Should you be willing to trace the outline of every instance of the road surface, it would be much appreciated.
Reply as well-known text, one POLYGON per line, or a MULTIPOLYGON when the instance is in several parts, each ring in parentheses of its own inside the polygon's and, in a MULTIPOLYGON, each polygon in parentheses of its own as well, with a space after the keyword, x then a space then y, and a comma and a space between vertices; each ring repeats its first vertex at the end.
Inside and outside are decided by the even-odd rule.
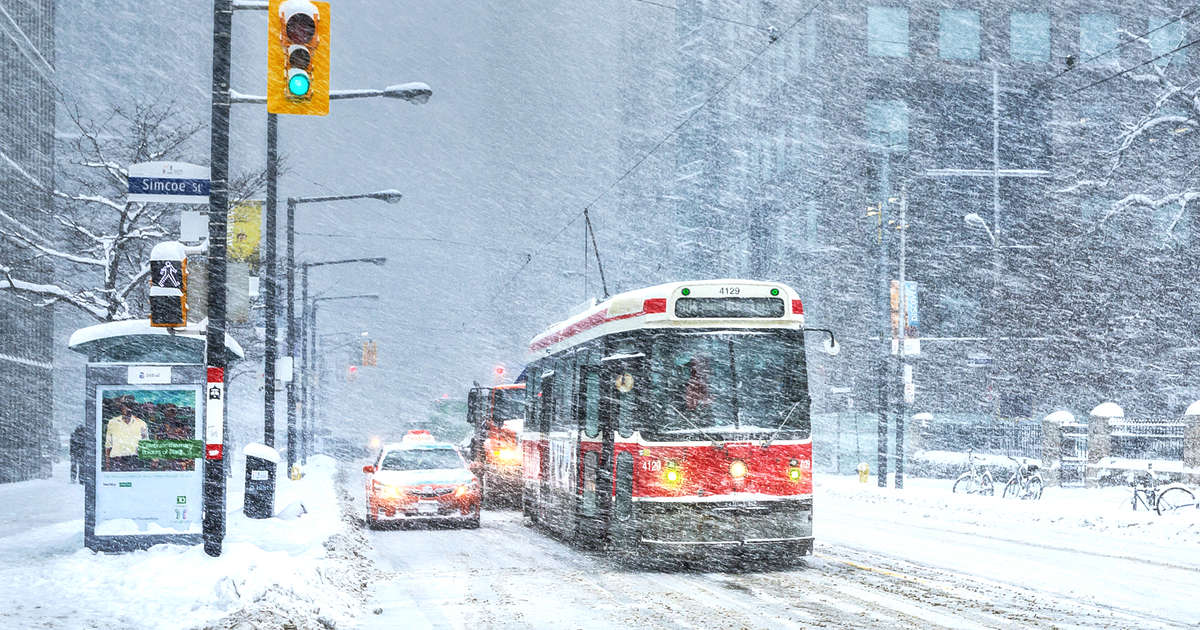
POLYGON ((362 619, 362 628, 603 628, 626 627, 736 628, 882 627, 893 628, 1145 628, 1190 626, 1200 619, 1194 593, 1200 574, 1195 568, 1094 555, 1084 551, 1051 549, 1028 544, 934 531, 900 523, 846 526, 842 517, 830 513, 828 523, 838 522, 837 531, 818 529, 817 553, 798 566, 720 571, 710 569, 667 570, 626 566, 600 553, 579 551, 537 530, 524 527, 517 512, 486 512, 479 530, 443 530, 422 527, 369 532, 378 573, 373 576, 373 599, 362 619), (1160 609, 1154 592, 1164 590, 1171 597, 1182 596, 1180 603, 1160 609), (872 539, 887 542, 887 550, 876 549, 872 539))

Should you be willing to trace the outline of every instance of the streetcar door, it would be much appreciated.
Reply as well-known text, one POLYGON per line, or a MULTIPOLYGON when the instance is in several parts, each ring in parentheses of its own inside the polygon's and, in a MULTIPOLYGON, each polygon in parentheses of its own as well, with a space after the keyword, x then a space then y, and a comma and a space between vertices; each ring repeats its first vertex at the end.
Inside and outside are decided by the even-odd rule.
POLYGON ((636 398, 639 384, 642 355, 616 354, 602 360, 600 375, 599 434, 601 441, 597 474, 598 500, 598 523, 603 537, 607 537, 611 520, 614 488, 615 444, 617 436, 631 437, 636 398))
POLYGON ((579 385, 577 390, 579 470, 580 478, 576 513, 577 535, 584 546, 592 547, 603 540, 604 531, 602 517, 603 486, 601 480, 603 449, 603 433, 601 429, 602 371, 598 365, 582 365, 579 372, 579 385))

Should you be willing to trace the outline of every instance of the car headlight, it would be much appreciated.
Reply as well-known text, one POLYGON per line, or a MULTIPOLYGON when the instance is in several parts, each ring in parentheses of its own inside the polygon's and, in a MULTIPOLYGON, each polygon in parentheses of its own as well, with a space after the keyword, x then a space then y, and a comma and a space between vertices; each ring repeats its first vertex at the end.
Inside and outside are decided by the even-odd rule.
POLYGON ((376 495, 385 498, 400 498, 404 493, 400 487, 388 484, 382 483, 378 481, 373 481, 373 490, 376 495))
POLYGON ((454 492, 454 496, 457 498, 462 498, 475 489, 477 485, 476 481, 472 480, 472 481, 466 484, 459 485, 454 492))

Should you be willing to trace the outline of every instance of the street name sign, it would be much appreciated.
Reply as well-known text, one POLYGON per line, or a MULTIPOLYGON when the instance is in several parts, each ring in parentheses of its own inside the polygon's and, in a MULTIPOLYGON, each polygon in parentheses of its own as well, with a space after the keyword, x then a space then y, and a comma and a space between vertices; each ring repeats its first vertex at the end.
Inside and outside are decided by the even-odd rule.
POLYGON ((210 168, 182 162, 156 161, 134 164, 129 167, 127 201, 134 202, 195 204, 209 204, 210 168))

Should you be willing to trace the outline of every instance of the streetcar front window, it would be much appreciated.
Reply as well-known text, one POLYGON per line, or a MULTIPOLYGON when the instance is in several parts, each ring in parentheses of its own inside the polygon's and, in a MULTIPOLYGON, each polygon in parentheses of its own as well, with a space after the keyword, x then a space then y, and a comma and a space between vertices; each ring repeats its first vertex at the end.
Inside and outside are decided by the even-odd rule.
POLYGON ((525 418, 526 400, 526 393, 524 389, 495 389, 493 393, 494 414, 493 419, 498 423, 508 420, 525 418))
POLYGON ((794 439, 807 437, 809 432, 809 398, 804 357, 803 333, 799 331, 774 332, 725 331, 721 332, 686 332, 660 335, 655 341, 650 366, 653 385, 646 431, 663 439, 794 439))

